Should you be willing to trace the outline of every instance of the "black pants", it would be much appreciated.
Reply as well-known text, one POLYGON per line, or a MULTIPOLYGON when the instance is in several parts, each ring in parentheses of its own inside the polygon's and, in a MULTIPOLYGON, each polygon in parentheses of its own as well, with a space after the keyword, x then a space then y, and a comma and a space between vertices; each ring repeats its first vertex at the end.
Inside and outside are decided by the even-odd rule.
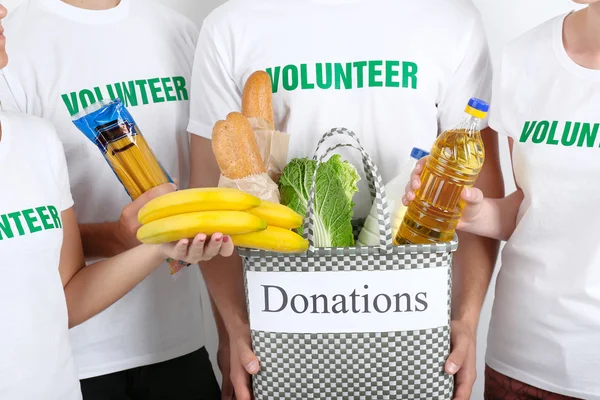
POLYGON ((84 400, 220 400, 221 394, 208 354, 204 347, 195 352, 175 359, 160 363, 136 368, 107 375, 81 380, 81 386, 84 400))

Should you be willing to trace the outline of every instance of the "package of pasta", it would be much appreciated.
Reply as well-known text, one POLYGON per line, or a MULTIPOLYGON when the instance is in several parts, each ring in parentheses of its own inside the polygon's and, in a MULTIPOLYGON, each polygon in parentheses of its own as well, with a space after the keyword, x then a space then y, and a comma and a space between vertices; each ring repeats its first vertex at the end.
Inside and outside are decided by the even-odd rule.
POLYGON ((99 102, 87 108, 73 118, 73 122, 100 150, 131 198, 134 200, 148 190, 165 183, 173 182, 155 156, 142 134, 134 119, 120 100, 99 102))

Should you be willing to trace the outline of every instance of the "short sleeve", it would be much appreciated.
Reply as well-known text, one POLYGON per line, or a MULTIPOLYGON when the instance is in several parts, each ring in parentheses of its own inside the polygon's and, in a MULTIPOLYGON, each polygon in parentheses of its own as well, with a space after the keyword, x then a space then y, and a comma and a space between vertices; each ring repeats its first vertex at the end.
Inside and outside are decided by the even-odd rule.
POLYGON ((232 76, 231 60, 226 47, 216 34, 209 22, 205 21, 200 33, 197 46, 192 76, 190 107, 190 121, 187 129, 192 134, 211 139, 213 126, 219 120, 225 118, 228 113, 241 109, 241 91, 236 84, 232 76))
POLYGON ((507 55, 505 53, 502 58, 500 66, 500 70, 495 80, 494 85, 491 106, 490 104, 489 123, 490 127, 501 135, 510 136, 510 133, 506 127, 509 125, 505 118, 507 110, 505 85, 507 84, 507 80, 505 76, 508 66, 506 62, 507 55))
POLYGON ((58 187, 60 195, 60 210, 64 211, 72 207, 74 204, 70 188, 70 183, 66 158, 62 144, 54 128, 51 124, 49 124, 51 132, 48 132, 49 136, 49 152, 51 157, 51 162, 58 187))
MULTIPOLYGON (((464 47, 465 51, 456 69, 445 86, 444 92, 438 105, 438 113, 440 132, 447 130, 459 123, 464 114, 464 110, 470 98, 475 97, 490 103, 492 85, 493 69, 486 35, 479 13, 474 19, 473 27, 464 47)), ((487 125, 487 121, 483 127, 487 125)))

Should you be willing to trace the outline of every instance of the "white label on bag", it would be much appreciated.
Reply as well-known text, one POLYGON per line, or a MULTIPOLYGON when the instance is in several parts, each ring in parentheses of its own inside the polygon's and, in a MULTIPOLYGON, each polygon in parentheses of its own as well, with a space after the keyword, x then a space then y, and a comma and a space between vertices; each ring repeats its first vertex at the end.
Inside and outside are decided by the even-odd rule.
POLYGON ((409 270, 391 271, 299 272, 267 272, 247 271, 247 278, 251 330, 287 333, 334 333, 410 331, 437 328, 448 324, 448 267, 409 270))

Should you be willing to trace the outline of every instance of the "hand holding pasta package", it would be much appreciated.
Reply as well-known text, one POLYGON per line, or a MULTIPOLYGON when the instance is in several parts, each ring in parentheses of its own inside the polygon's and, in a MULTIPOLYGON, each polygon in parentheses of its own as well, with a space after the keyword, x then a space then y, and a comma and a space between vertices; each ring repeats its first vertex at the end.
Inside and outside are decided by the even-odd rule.
POLYGON ((98 147, 132 199, 135 199, 148 190, 165 183, 173 182, 156 158, 130 113, 119 99, 109 102, 99 102, 87 108, 73 118, 73 123, 98 147))

